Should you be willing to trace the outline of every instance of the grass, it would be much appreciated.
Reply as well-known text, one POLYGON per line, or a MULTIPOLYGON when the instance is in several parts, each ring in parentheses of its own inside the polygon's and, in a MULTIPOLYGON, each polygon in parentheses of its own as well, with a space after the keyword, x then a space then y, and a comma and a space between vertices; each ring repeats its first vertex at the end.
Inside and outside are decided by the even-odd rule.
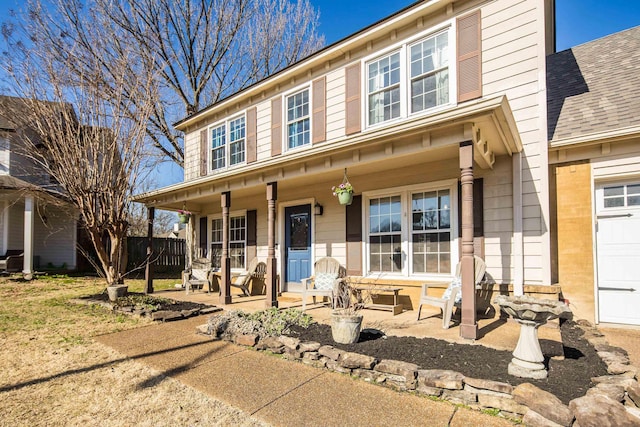
MULTIPOLYGON (((96 425, 104 426, 223 425, 253 426, 262 424, 239 411, 207 396, 172 379, 161 376, 157 381, 158 373, 143 365, 125 358, 94 340, 95 336, 146 326, 151 320, 112 313, 99 307, 69 303, 70 299, 102 292, 106 285, 99 279, 59 275, 40 277, 30 283, 17 278, 0 277, 0 403, 0 425, 23 426, 63 426, 96 425)), ((158 290, 172 288, 176 279, 154 280, 154 288, 158 290)), ((140 292, 144 289, 144 280, 127 281, 130 290, 140 292)))

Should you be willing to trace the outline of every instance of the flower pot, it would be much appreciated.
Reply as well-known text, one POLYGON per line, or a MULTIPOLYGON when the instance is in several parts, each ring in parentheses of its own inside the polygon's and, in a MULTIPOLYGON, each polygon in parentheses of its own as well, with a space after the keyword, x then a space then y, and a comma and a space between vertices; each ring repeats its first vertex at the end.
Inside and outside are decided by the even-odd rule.
POLYGON ((331 323, 332 337, 335 342, 345 344, 357 343, 360 334, 363 316, 361 315, 347 315, 331 314, 331 323))
POLYGON ((353 198, 353 193, 349 192, 344 192, 337 194, 337 196, 340 204, 345 205, 351 205, 353 198))
POLYGON ((188 223, 189 221, 190 215, 188 214, 178 214, 179 223, 184 224, 188 223))
POLYGON ((128 286, 126 285, 114 285, 112 286, 108 286, 107 289, 109 300, 113 302, 119 297, 122 297, 126 295, 128 290, 128 286))

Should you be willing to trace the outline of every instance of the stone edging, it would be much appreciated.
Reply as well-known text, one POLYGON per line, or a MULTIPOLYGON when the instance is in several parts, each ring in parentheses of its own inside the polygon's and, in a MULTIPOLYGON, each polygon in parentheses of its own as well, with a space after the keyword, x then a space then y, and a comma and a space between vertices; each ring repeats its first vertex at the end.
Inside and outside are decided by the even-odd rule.
MULTIPOLYGON (((507 383, 467 377, 457 371, 432 369, 422 369, 417 365, 397 360, 378 360, 372 357, 342 350, 315 342, 302 342, 298 339, 286 336, 260 338, 257 334, 233 336, 227 340, 236 344, 281 355, 285 358, 312 366, 350 375, 371 383, 385 386, 397 391, 414 393, 424 396, 433 396, 458 404, 462 404, 475 409, 498 409, 503 416, 521 420, 527 426, 597 426, 601 425, 640 426, 640 385, 638 381, 638 368, 631 365, 626 351, 618 347, 610 346, 602 334, 588 322, 577 322, 585 333, 586 338, 607 366, 609 375, 592 378, 592 382, 596 384, 582 397, 574 399, 566 406, 556 396, 529 383, 524 383, 514 387, 507 383)), ((197 333, 211 335, 206 324, 196 328, 197 333)))

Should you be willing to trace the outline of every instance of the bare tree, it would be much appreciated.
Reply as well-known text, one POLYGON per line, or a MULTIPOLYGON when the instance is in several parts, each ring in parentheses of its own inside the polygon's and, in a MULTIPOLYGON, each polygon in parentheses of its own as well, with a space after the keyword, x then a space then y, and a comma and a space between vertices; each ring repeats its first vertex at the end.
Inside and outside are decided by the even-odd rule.
MULTIPOLYGON (((142 204, 133 202, 129 209, 128 220, 129 225, 128 234, 129 236, 146 237, 148 232, 148 213, 147 208, 142 204)), ((174 225, 177 221, 175 214, 171 212, 162 210, 156 210, 155 212, 153 224, 153 231, 154 235, 159 235, 168 233, 173 230, 174 225)))
POLYGON ((182 166, 184 161, 183 136, 172 127, 173 122, 250 85, 308 55, 322 46, 325 40, 316 34, 318 15, 307 0, 85 0, 31 0, 26 12, 3 24, 3 34, 11 50, 26 37, 35 49, 56 52, 59 61, 70 68, 69 78, 81 80, 97 67, 96 82, 112 102, 123 102, 118 108, 129 109, 134 115, 140 106, 134 81, 124 81, 120 87, 113 86, 126 57, 130 71, 142 71, 137 67, 140 62, 150 64, 145 71, 154 76, 156 98, 146 129, 156 152, 182 166))
MULTIPOLYGON (((127 218, 132 192, 147 171, 145 147, 147 121, 152 112, 154 95, 151 74, 147 72, 150 63, 138 62, 133 70, 124 49, 119 60, 111 64, 111 72, 107 77, 98 63, 80 73, 73 69, 74 64, 61 62, 56 51, 45 51, 24 45, 5 58, 7 68, 19 98, 13 100, 13 117, 20 121, 25 147, 24 154, 55 179, 61 194, 77 211, 97 254, 99 271, 103 274, 108 285, 121 283, 123 278, 121 264, 128 224, 127 218), (110 86, 111 99, 105 99, 104 81, 110 86), (133 110, 138 116, 132 117, 133 110)), ((86 58, 94 63, 96 58, 86 58)))

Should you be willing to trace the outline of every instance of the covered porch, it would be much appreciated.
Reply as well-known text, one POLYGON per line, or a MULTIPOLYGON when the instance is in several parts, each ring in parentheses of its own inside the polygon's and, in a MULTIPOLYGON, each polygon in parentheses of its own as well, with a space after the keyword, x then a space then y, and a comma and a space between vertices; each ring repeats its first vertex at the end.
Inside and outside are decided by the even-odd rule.
MULTIPOLYGON (((428 281, 446 284, 452 280, 457 262, 462 259, 463 302, 463 335, 474 339, 477 335, 473 275, 473 255, 485 257, 487 237, 491 239, 492 261, 487 270, 494 283, 512 286, 517 294, 524 291, 512 272, 522 265, 522 251, 512 248, 512 236, 518 246, 517 214, 519 193, 490 199, 492 206, 485 206, 485 192, 496 193, 520 179, 519 153, 522 149, 512 113, 505 97, 476 102, 458 109, 381 128, 326 144, 320 144, 234 169, 230 169, 139 196, 135 200, 147 204, 152 220, 154 208, 189 211, 188 233, 192 257, 199 254, 210 259, 221 276, 220 304, 234 303, 230 285, 232 273, 242 270, 254 256, 267 264, 266 289, 263 306, 280 306, 279 293, 300 291, 300 279, 313 275, 314 260, 327 256, 335 258, 347 269, 347 275, 382 284, 403 286, 402 304, 409 311, 417 306, 421 284, 428 281), (513 213, 507 220, 508 226, 498 232, 484 229, 484 213, 504 212, 505 208, 513 213), (331 192, 332 187, 341 183, 346 177, 355 189, 353 204, 341 206, 331 192), (510 235, 504 242, 505 231, 510 235)), ((153 280, 150 267, 147 281, 153 280)))

